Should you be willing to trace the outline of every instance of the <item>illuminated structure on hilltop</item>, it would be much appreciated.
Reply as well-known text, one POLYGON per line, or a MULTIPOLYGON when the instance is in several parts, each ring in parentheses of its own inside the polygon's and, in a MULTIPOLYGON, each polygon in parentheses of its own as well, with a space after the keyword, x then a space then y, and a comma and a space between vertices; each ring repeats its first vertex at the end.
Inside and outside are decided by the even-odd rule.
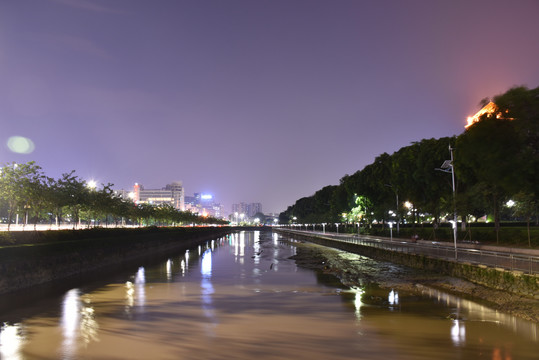
MULTIPOLYGON (((497 119, 502 119, 502 113, 498 107, 495 103, 491 101, 481 109, 474 115, 467 118, 467 125, 465 125, 466 130, 467 129, 472 125, 476 123, 481 120, 482 117, 486 115, 489 118, 495 115, 497 119)), ((506 118, 507 120, 511 120, 512 119, 506 118)))

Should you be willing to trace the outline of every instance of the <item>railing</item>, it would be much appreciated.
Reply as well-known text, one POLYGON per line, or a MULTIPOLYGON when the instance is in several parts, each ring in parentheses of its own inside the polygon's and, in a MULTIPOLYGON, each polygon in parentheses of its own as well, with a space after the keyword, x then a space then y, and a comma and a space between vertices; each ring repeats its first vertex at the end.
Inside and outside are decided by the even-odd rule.
POLYGON ((455 259, 455 249, 451 243, 419 243, 373 238, 325 233, 307 231, 287 230, 287 231, 306 234, 316 234, 337 241, 384 249, 397 252, 424 255, 450 260, 506 269, 516 271, 521 271, 528 274, 539 274, 539 256, 512 253, 507 251, 496 251, 480 249, 473 249, 461 247, 457 247, 457 259, 455 259))

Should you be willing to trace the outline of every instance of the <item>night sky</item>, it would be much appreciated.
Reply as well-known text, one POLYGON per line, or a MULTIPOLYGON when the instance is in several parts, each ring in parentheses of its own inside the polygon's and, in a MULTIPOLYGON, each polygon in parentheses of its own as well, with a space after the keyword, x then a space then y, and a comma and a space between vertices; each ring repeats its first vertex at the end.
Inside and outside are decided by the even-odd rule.
POLYGON ((136 181, 148 188, 160 188, 173 181, 182 180, 187 196, 197 192, 209 192, 230 211, 232 202, 262 202, 264 212, 281 212, 296 201, 368 165, 382 152, 391 153, 417 140, 462 134, 467 117, 479 110, 479 100, 502 93, 514 85, 539 86, 539 0, 478 1, 388 0, 367 1, 319 0, 216 0, 0 0, 0 163, 36 161, 50 177, 74 170, 83 179, 114 183, 116 189, 131 188, 136 181), (30 154, 12 152, 7 140, 14 135, 30 139, 35 147, 30 154))

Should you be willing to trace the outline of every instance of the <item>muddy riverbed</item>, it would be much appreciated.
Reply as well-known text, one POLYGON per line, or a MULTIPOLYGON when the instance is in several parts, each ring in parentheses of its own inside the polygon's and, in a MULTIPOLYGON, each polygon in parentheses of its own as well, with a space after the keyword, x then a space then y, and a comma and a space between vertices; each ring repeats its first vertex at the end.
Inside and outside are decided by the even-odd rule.
POLYGON ((372 260, 363 256, 307 242, 296 242, 297 254, 293 258, 299 266, 317 270, 327 274, 331 274, 339 278, 345 286, 362 286, 375 284, 382 288, 411 292, 419 292, 425 287, 435 288, 439 290, 478 302, 500 311, 517 316, 521 318, 539 323, 539 301, 488 288, 465 280, 438 274, 429 273, 418 270, 372 260))

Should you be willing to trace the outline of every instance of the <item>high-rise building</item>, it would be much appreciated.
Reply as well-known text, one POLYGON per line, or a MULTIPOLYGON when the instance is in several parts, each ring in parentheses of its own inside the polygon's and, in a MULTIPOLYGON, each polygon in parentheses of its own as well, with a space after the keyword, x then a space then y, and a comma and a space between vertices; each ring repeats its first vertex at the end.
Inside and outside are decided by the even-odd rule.
POLYGON ((248 218, 252 217, 257 213, 262 213, 262 207, 261 203, 246 203, 242 202, 240 203, 232 204, 232 214, 238 213, 239 214, 245 214, 245 216, 250 217, 248 218))
POLYGON ((146 189, 141 185, 135 183, 133 190, 133 201, 138 204, 141 203, 147 203, 155 205, 168 204, 179 210, 185 210, 184 201, 184 191, 182 182, 178 181, 167 185, 161 189, 146 189))
POLYGON ((192 212, 198 214, 202 216, 211 216, 216 218, 220 218, 224 217, 224 207, 220 204, 215 202, 213 195, 209 194, 199 193, 194 193, 194 196, 185 196, 185 209, 192 212))

